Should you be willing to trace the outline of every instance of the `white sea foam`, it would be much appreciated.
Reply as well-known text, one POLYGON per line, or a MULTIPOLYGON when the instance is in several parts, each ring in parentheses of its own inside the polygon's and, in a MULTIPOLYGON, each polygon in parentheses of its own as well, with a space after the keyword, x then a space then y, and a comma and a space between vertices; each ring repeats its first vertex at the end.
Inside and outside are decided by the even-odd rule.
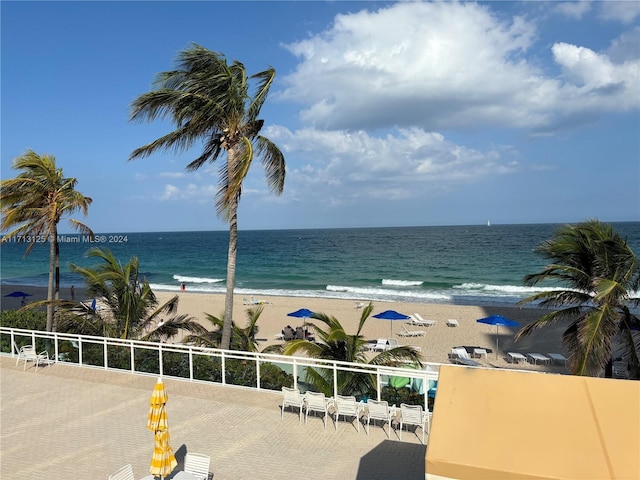
POLYGON ((174 277, 172 278, 180 282, 199 283, 217 283, 224 282, 224 279, 215 279, 203 277, 196 277, 182 276, 177 274, 172 276, 174 277))
POLYGON ((425 282, 421 281, 402 280, 386 279, 382 279, 382 285, 403 287, 418 286, 422 285, 425 282))
POLYGON ((526 296, 546 291, 552 291, 556 289, 549 287, 534 287, 511 285, 495 285, 475 283, 465 283, 453 286, 453 289, 460 290, 473 294, 479 294, 489 292, 495 292, 503 295, 526 296))

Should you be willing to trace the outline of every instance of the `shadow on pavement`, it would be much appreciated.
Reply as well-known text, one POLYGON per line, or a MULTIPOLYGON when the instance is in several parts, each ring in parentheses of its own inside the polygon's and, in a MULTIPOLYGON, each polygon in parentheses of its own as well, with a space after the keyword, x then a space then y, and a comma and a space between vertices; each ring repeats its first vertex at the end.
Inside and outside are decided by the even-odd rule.
POLYGON ((358 480, 383 479, 424 480, 425 476, 425 466, 426 446, 421 444, 408 443, 400 441, 386 440, 361 458, 356 479, 358 480))

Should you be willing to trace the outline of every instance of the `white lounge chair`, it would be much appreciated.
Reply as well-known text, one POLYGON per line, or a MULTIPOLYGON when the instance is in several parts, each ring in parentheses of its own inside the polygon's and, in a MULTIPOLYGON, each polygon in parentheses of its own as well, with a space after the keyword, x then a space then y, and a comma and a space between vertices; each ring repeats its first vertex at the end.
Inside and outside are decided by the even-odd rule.
POLYGON ((381 339, 377 339, 376 343, 371 345, 369 348, 370 351, 375 351, 373 352, 380 351, 385 351, 387 348, 387 339, 385 338, 379 338, 381 339))
POLYGON ((173 479, 177 480, 181 479, 188 480, 196 479, 197 480, 208 480, 209 476, 210 462, 210 458, 209 456, 197 453, 186 453, 185 457, 184 470, 176 473, 173 479))
POLYGON ((404 337, 410 337, 423 336, 427 333, 426 332, 422 330, 408 330, 403 324, 402 327, 402 331, 397 334, 404 337))
POLYGON ((538 362, 546 364, 550 364, 551 360, 550 358, 544 355, 537 353, 528 353, 527 356, 534 364, 538 364, 538 362))
POLYGON ((387 401, 380 401, 369 399, 366 405, 365 415, 366 421, 366 433, 369 434, 369 428, 370 422, 378 420, 383 422, 382 425, 384 431, 384 424, 388 422, 389 428, 387 433, 387 437, 390 438, 390 433, 392 426, 392 421, 388 403, 387 401))
POLYGON ((355 396, 345 396, 337 395, 334 400, 335 410, 335 428, 338 429, 339 416, 348 417, 352 417, 355 419, 357 431, 359 432, 360 416, 364 407, 357 403, 355 396))
POLYGON ((457 320, 455 319, 448 319, 446 323, 447 323, 447 326, 452 327, 457 327, 459 324, 457 320))
POLYGON ((523 354, 515 352, 509 352, 507 353, 510 363, 518 363, 522 361, 526 362, 527 360, 525 356, 523 354))
POLYGON ((629 375, 628 374, 628 362, 620 360, 612 362, 612 378, 619 379, 628 379, 629 375))
POLYGON ((400 409, 401 413, 400 426, 400 440, 402 436, 403 425, 412 425, 422 427, 422 443, 424 444, 425 431, 429 432, 430 424, 430 417, 429 412, 423 412, 422 406, 416 405, 401 404, 400 409))
POLYGON ((108 480, 134 480, 134 476, 132 466, 129 464, 122 466, 118 471, 108 477, 108 480))
POLYGON ((420 326, 433 326, 437 323, 436 322, 435 320, 426 320, 418 313, 414 313, 412 317, 412 324, 420 326))
POLYGON ((547 353, 547 355, 551 360, 552 363, 561 363, 566 366, 568 360, 564 355, 556 353, 547 353))
POLYGON ((283 418, 283 414, 286 407, 299 408, 299 423, 303 422, 302 421, 302 415, 304 403, 304 398, 300 393, 299 389, 286 387, 283 386, 282 389, 283 397, 283 401, 281 411, 281 418, 283 418))
POLYGON ((328 407, 329 401, 323 393, 315 392, 306 392, 305 397, 304 410, 305 408, 305 425, 307 422, 309 411, 313 411, 317 412, 322 413, 323 417, 322 419, 324 428, 326 429, 326 420, 328 416, 328 407))
POLYGON ((481 364, 472 359, 466 349, 461 347, 452 348, 450 355, 449 356, 450 360, 454 363, 467 366, 481 366, 481 364))

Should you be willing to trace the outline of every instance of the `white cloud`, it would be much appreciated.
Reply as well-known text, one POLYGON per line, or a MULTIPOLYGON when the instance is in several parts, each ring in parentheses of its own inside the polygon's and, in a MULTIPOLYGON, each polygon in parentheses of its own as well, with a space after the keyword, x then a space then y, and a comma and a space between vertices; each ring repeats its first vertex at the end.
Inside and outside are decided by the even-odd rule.
POLYGON ((185 172, 162 172, 158 174, 159 177, 164 178, 181 178, 185 177, 185 172))
POLYGON ((590 0, 580 0, 582 1, 560 2, 553 4, 554 10, 560 14, 570 18, 578 20, 584 17, 591 9, 593 2, 590 0))
POLYGON ((617 21, 625 24, 629 24, 635 20, 640 14, 640 4, 637 0, 623 1, 616 1, 610 0, 599 2, 601 13, 601 17, 606 20, 617 21))
POLYGON ((622 111, 640 108, 640 59, 627 61, 621 64, 614 64, 606 54, 599 54, 587 48, 563 43, 556 43, 552 48, 554 59, 562 68, 567 80, 563 86, 564 99, 563 103, 566 110, 581 111, 595 110, 608 111, 622 111))
POLYGON ((265 133, 284 150, 287 157, 297 160, 289 163, 285 198, 295 202, 310 191, 318 201, 335 205, 349 203, 359 199, 392 198, 397 199, 424 196, 425 192, 434 193, 458 189, 470 183, 481 182, 489 176, 514 172, 520 169, 517 159, 517 152, 509 151, 509 147, 484 152, 452 143, 441 134, 428 132, 418 128, 401 129, 397 132, 377 137, 362 131, 353 132, 339 131, 321 131, 311 128, 291 131, 284 127, 269 127, 265 133))
POLYGON ((635 28, 623 33, 617 38, 612 41, 611 45, 606 52, 613 62, 619 63, 623 63, 628 60, 639 59, 640 57, 640 27, 636 26, 635 28))
POLYGON ((211 202, 215 193, 215 187, 211 185, 197 185, 193 183, 189 183, 184 186, 178 186, 171 184, 165 184, 163 191, 157 198, 163 201, 180 201, 187 200, 191 202, 202 203, 211 202))
POLYGON ((300 119, 316 128, 335 129, 368 129, 418 126, 426 130, 484 128, 492 126, 543 130, 563 122, 580 121, 576 113, 582 111, 596 115, 601 111, 618 111, 637 107, 638 77, 638 57, 615 62, 605 54, 575 46, 573 50, 561 43, 546 51, 550 61, 555 60, 563 69, 563 76, 552 77, 544 72, 538 52, 532 61, 528 56, 537 34, 534 24, 520 17, 505 18, 492 14, 488 7, 476 4, 439 2, 397 4, 371 12, 364 10, 353 14, 336 16, 334 24, 327 30, 302 41, 288 45, 288 49, 301 60, 298 66, 285 80, 286 88, 278 94, 281 98, 298 101, 305 106, 300 119), (589 67, 595 67, 598 71, 587 73, 589 67))

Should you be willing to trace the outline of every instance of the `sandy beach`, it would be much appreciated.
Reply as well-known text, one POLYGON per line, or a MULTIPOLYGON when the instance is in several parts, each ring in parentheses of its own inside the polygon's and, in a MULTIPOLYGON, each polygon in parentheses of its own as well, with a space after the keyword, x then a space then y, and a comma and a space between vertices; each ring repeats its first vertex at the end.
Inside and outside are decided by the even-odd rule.
MULTIPOLYGON (((516 343, 512 340, 517 330, 499 326, 499 349, 496 356, 496 327, 476 322, 476 320, 494 314, 499 314, 525 325, 533 321, 544 313, 539 309, 510 307, 485 307, 438 304, 379 302, 374 303, 373 314, 392 309, 405 314, 419 313, 425 320, 436 320, 436 325, 429 327, 415 327, 402 320, 393 321, 368 318, 363 331, 365 337, 372 340, 392 337, 398 339, 399 344, 420 347, 424 362, 449 363, 448 355, 453 347, 466 345, 490 348, 494 351, 485 358, 475 359, 484 365, 493 367, 530 369, 558 373, 568 373, 565 367, 527 364, 522 363, 515 365, 506 361, 506 352, 535 353, 566 353, 561 344, 561 337, 564 325, 545 328, 516 343), (405 337, 400 335, 403 325, 410 330, 424 330, 425 336, 405 337), (458 327, 447 327, 447 319, 457 319, 458 327)), ((295 328, 303 323, 302 319, 286 316, 300 307, 334 316, 344 325, 347 331, 355 333, 362 311, 358 304, 367 303, 367 299, 351 300, 320 298, 266 296, 253 299, 263 302, 264 310, 258 322, 259 328, 258 336, 260 348, 280 342, 274 338, 287 324, 295 328)), ((207 313, 219 316, 224 312, 224 295, 218 294, 190 293, 180 292, 179 314, 188 314, 196 318, 209 329, 205 318, 207 313)), ((20 299, 3 297, 8 293, 19 290, 32 294, 28 301, 46 300, 46 288, 2 285, 2 309, 15 309, 20 307, 20 299)), ((252 306, 245 304, 246 297, 236 295, 234 305, 234 317, 237 323, 244 326, 246 321, 246 309, 252 306)), ((161 303, 166 301, 175 293, 156 290, 156 296, 161 303)), ((76 301, 85 299, 85 292, 76 286, 75 293, 76 301)), ((61 297, 70 299, 70 292, 66 289, 61 292, 61 297)))

